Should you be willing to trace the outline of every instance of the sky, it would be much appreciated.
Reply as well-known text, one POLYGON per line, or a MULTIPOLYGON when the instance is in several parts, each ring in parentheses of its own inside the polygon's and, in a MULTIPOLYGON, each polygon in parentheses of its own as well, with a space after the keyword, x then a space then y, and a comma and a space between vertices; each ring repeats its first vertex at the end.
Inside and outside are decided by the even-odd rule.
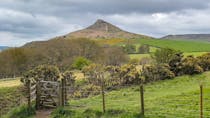
POLYGON ((94 23, 98 19, 102 19, 115 25, 127 31, 152 36, 158 38, 170 34, 196 34, 200 33, 205 34, 210 33, 210 0, 0 0, 0 45, 12 46, 14 47, 21 46, 28 42, 34 41, 47 40, 51 38, 69 33, 86 27, 94 23))

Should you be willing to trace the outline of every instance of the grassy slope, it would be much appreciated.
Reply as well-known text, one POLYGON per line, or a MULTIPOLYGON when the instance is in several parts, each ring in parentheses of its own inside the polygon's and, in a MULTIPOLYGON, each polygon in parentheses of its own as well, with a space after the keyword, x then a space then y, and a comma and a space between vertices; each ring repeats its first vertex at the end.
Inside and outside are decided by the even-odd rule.
MULTIPOLYGON (((145 101, 146 117, 151 118, 157 118, 174 117, 179 118, 177 117, 183 118, 184 116, 188 118, 198 117, 199 113, 199 83, 201 82, 205 83, 204 96, 204 116, 210 116, 210 103, 209 105, 210 97, 210 72, 207 72, 201 75, 191 76, 186 76, 178 77, 172 80, 166 80, 153 83, 145 86, 145 101)), ((138 114, 140 109, 139 106, 139 86, 132 86, 122 89, 113 91, 106 94, 106 107, 108 112, 102 116, 106 118, 110 117, 115 118, 121 117, 128 118, 139 117, 135 114, 138 114)), ((72 110, 69 114, 70 116, 79 117, 89 116, 93 118, 96 117, 102 117, 101 111, 101 95, 97 96, 79 100, 74 100, 70 101, 71 107, 66 107, 67 111, 71 109, 72 110)), ((68 115, 65 117, 69 117, 68 115)))
POLYGON ((20 86, 21 84, 20 79, 18 78, 16 79, 0 79, 0 89, 4 87, 9 87, 20 86))
POLYGON ((1 111, 0 116, 6 113, 13 108, 16 107, 25 102, 24 96, 25 96, 23 92, 22 93, 23 88, 21 84, 19 79, 12 79, 8 80, 4 79, 5 80, 0 80, 0 106, 1 110, 0 111, 1 111))
POLYGON ((185 52, 206 52, 210 51, 210 44, 209 42, 205 42, 191 41, 185 41, 181 40, 183 41, 177 40, 167 40, 151 39, 140 39, 136 40, 136 43, 145 44, 146 44, 156 47, 166 47, 171 48, 185 52))

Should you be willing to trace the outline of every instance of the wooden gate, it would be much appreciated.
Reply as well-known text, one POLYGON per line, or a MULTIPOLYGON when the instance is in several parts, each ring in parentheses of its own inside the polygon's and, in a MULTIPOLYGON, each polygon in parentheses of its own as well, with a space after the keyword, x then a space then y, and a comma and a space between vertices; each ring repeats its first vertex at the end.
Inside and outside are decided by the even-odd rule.
POLYGON ((28 106, 30 109, 32 105, 31 105, 33 101, 35 101, 36 109, 44 108, 48 107, 49 108, 54 108, 60 106, 64 106, 67 101, 66 81, 65 79, 64 79, 60 80, 62 81, 41 81, 34 83, 31 82, 31 80, 28 80, 27 86, 28 92, 28 106))
POLYGON ((52 108, 56 107, 60 105, 60 84, 59 82, 47 81, 41 81, 37 83, 37 98, 36 105, 38 106, 38 110, 41 107, 48 107, 52 108))

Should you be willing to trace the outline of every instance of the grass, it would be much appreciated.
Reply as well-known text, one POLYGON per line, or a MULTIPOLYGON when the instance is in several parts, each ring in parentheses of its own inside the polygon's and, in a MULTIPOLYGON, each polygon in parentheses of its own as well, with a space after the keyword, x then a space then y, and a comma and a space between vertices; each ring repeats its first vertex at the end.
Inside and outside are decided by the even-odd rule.
MULTIPOLYGON (((210 99, 210 72, 207 72, 201 75, 189 76, 183 76, 170 80, 166 80, 152 83, 145 85, 145 112, 146 118, 159 118, 172 117, 181 118, 186 117, 188 118, 199 117, 199 83, 204 82, 204 117, 210 116, 210 103, 209 105, 210 99)), ((122 89, 116 90, 106 93, 106 106, 107 112, 104 114, 102 114, 102 99, 100 95, 92 97, 82 99, 78 100, 72 100, 68 102, 70 102, 70 106, 63 109, 59 109, 52 114, 52 118, 59 114, 61 118, 76 117, 80 118, 84 117, 99 118, 97 117, 108 118, 110 117, 115 118, 131 118, 140 117, 139 110, 140 112, 140 103, 139 86, 130 86, 122 89)))
POLYGON ((209 52, 210 50, 210 43, 208 42, 191 41, 177 40, 168 40, 152 39, 137 39, 136 41, 137 45, 138 43, 141 44, 147 44, 151 46, 165 48, 167 47, 170 48, 177 50, 179 50, 185 52, 209 52))
POLYGON ((0 79, 0 88, 6 87, 10 87, 19 86, 23 84, 20 82, 20 78, 12 79, 6 78, 8 79, 0 79))
POLYGON ((23 87, 19 79, 18 78, 16 79, 1 79, 0 82, 0 116, 7 114, 8 112, 9 111, 15 107, 17 107, 24 103, 25 103, 26 99, 25 100, 25 95, 23 91, 24 88, 23 87))

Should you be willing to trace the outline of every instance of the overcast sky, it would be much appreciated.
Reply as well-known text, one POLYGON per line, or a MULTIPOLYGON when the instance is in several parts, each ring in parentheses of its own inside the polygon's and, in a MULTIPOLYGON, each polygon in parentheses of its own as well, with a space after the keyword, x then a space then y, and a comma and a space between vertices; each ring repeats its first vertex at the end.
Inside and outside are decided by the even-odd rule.
POLYGON ((141 34, 149 35, 155 37, 161 37, 168 34, 175 34, 198 33, 210 33, 210 0, 0 0, 0 45, 15 46, 20 46, 28 42, 33 41, 42 40, 46 40, 56 36, 62 35, 80 29, 84 28, 93 23, 98 19, 102 19, 115 25, 125 30, 141 34))

